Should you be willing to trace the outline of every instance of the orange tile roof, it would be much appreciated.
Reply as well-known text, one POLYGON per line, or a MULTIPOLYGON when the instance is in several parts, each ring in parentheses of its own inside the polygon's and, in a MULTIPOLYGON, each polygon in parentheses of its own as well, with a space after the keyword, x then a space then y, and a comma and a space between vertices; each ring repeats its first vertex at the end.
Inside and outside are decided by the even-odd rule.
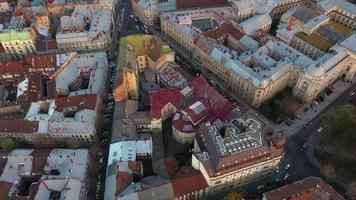
POLYGON ((3 200, 8 199, 8 193, 12 185, 12 183, 4 182, 0 182, 0 199, 3 200))
POLYGON ((279 200, 283 199, 304 200, 310 200, 315 199, 316 196, 319 196, 325 194, 331 197, 331 199, 336 200, 344 200, 344 198, 333 189, 333 188, 320 178, 314 177, 309 177, 302 180, 281 187, 271 191, 267 192, 264 194, 267 200, 279 200))
POLYGON ((97 98, 98 98, 96 94, 89 94, 87 95, 80 95, 67 97, 63 97, 57 98, 55 102, 56 108, 56 109, 58 112, 62 112, 64 108, 72 107, 75 106, 79 106, 79 104, 84 103, 82 106, 83 109, 89 109, 93 110, 96 108, 97 102, 97 98))
POLYGON ((21 119, 13 119, 11 120, 0 120, 0 132, 17 133, 32 133, 38 131, 38 121, 29 121, 21 119))
POLYGON ((187 177, 175 180, 172 181, 172 186, 176 197, 181 197, 190 193, 198 191, 204 189, 208 187, 208 185, 204 177, 201 173, 198 173, 187 177))

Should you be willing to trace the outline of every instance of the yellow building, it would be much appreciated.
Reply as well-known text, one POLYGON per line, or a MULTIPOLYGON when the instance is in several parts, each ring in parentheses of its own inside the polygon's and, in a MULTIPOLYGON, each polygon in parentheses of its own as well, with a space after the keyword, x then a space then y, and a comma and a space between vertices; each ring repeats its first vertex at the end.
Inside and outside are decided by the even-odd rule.
POLYGON ((0 33, 0 41, 6 53, 7 54, 11 56, 13 58, 23 58, 29 55, 34 54, 36 50, 35 46, 36 36, 35 31, 31 28, 24 28, 24 29, 20 31, 14 30, 8 30, 0 33))

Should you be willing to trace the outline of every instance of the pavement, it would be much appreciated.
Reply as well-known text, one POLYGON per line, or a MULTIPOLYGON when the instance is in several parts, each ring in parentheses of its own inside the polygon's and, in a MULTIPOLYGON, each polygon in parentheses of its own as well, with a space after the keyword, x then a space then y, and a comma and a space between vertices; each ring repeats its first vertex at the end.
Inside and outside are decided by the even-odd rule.
POLYGON ((285 134, 287 137, 295 134, 299 132, 303 127, 308 126, 306 127, 311 126, 315 123, 317 123, 312 120, 315 118, 320 114, 328 107, 333 104, 333 102, 348 90, 355 87, 356 80, 356 76, 351 82, 347 82, 340 80, 336 81, 332 86, 333 93, 329 95, 325 95, 325 97, 324 101, 317 104, 317 106, 313 101, 314 106, 311 110, 310 105, 311 104, 307 104, 303 106, 298 110, 294 113, 300 116, 300 119, 296 119, 292 125, 288 126, 287 124, 283 123, 276 125, 275 124, 275 129, 278 130, 283 130, 285 134), (303 110, 308 106, 309 110, 305 112, 303 110))

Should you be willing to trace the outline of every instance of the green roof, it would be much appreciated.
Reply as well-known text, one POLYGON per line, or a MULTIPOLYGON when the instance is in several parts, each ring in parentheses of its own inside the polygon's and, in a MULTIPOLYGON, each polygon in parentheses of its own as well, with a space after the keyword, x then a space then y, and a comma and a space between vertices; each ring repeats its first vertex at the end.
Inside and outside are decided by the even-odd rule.
POLYGON ((21 31, 12 30, 10 31, 0 33, 0 42, 4 42, 11 41, 19 40, 21 41, 30 40, 31 38, 29 30, 29 28, 26 28, 21 31))
POLYGON ((346 36, 350 34, 353 30, 336 22, 332 20, 328 20, 330 21, 325 25, 328 27, 332 29, 336 32, 342 35, 342 36, 346 36))
POLYGON ((173 50, 168 46, 163 48, 162 47, 162 52, 163 54, 167 54, 173 52, 173 50))
POLYGON ((295 36, 302 40, 303 40, 321 50, 322 51, 327 52, 333 45, 333 43, 326 39, 314 33, 313 33, 309 35, 305 33, 301 32, 299 32, 295 34, 295 36))

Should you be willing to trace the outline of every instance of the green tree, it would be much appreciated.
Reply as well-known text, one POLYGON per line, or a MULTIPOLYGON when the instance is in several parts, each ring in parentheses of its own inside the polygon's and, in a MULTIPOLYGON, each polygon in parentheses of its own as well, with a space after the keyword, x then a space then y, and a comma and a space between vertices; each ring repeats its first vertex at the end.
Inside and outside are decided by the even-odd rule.
POLYGON ((10 137, 6 137, 5 139, 1 141, 1 145, 0 143, 2 149, 5 150, 9 151, 15 149, 17 146, 16 142, 11 138, 10 137))
POLYGON ((325 177, 326 178, 328 178, 333 179, 335 176, 335 170, 334 166, 330 164, 327 164, 323 166, 323 170, 322 170, 325 177))
POLYGON ((240 193, 234 192, 229 192, 227 196, 227 200, 243 200, 244 199, 242 195, 240 193))
POLYGON ((356 128, 356 106, 349 104, 340 107, 334 112, 330 114, 324 119, 323 124, 325 131, 324 137, 321 140, 323 146, 326 145, 332 144, 339 148, 343 149, 348 151, 354 149, 354 143, 356 140, 356 136, 355 132, 356 128))

